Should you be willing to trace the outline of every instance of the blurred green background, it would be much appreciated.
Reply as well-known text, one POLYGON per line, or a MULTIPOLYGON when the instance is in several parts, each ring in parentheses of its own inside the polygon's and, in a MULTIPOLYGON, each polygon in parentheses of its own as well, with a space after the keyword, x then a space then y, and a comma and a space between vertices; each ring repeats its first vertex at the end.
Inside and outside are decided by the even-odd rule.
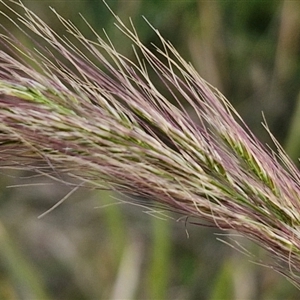
MULTIPOLYGON (((69 192, 68 187, 51 182, 48 178, 36 177, 32 174, 1 170, 0 219, 0 299, 189 299, 299 299, 300 293, 284 278, 269 269, 250 262, 251 258, 218 241, 219 236, 226 241, 230 239, 217 229, 176 222, 177 217, 169 214, 154 217, 145 208, 118 202, 119 195, 106 192, 80 190, 58 208, 41 219, 36 218, 69 192)), ((300 147, 300 107, 299 103, 300 54, 300 1, 202 1, 188 0, 176 1, 148 0, 114 1, 106 0, 110 7, 128 24, 128 17, 132 18, 141 40, 150 47, 152 42, 159 44, 159 39, 143 19, 142 14, 166 39, 171 41, 186 60, 191 62, 205 79, 222 91, 263 143, 271 143, 261 124, 263 111, 269 126, 296 163, 300 147)), ((131 44, 115 27, 112 15, 100 0, 54 1, 31 1, 23 0, 24 4, 30 8, 52 27, 62 33, 61 26, 49 8, 50 5, 66 18, 72 20, 88 37, 93 38, 92 34, 79 16, 79 11, 101 35, 104 27, 118 50, 129 57, 133 57, 131 44)), ((266 252, 243 238, 235 238, 256 256, 257 260, 270 261, 266 252)), ((15 29, 2 15, 0 23, 14 33, 15 29)), ((8 12, 0 3, 1 10, 8 12)), ((24 43, 30 43, 21 38, 24 43)))

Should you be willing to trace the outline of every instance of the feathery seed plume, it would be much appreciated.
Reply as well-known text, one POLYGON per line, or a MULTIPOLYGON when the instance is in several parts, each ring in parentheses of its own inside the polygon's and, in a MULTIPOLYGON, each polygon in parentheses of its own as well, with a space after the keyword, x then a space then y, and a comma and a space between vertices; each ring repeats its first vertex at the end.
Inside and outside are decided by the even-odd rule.
POLYGON ((140 41, 134 26, 130 30, 116 15, 117 27, 134 43, 135 63, 117 51, 107 36, 104 40, 95 31, 95 41, 87 39, 72 23, 53 11, 65 28, 69 38, 56 33, 41 19, 21 3, 13 1, 12 5, 1 1, 14 15, 11 22, 27 35, 35 45, 34 49, 27 48, 10 33, 8 27, 0 36, 2 47, 0 54, 0 160, 2 168, 22 168, 55 177, 58 171, 79 179, 83 185, 94 188, 111 188, 121 192, 145 197, 150 200, 142 204, 151 205, 152 199, 166 209, 177 211, 184 215, 206 220, 224 230, 232 229, 254 241, 266 249, 275 259, 273 267, 299 286, 300 250, 299 226, 300 222, 300 173, 273 137, 279 152, 274 153, 259 142, 223 95, 201 78, 195 69, 181 57, 174 47, 153 28, 160 39, 162 47, 151 51, 140 41), (157 76, 164 86, 165 92, 154 84, 153 76, 157 76), (25 15, 17 13, 12 6, 17 5, 24 9, 25 15), (198 117, 193 121, 187 111, 192 109, 198 117))

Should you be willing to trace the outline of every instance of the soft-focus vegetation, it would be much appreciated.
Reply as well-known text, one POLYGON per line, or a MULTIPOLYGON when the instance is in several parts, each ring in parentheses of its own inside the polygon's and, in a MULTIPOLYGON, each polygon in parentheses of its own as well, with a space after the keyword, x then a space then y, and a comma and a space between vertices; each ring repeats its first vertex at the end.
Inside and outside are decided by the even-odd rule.
MULTIPOLYGON (((58 208, 40 219, 36 218, 71 191, 69 187, 31 173, 11 170, 8 177, 7 170, 2 170, 1 184, 0 233, 0 299, 180 299, 296 299, 299 292, 284 278, 269 269, 249 262, 253 256, 246 256, 216 240, 215 234, 224 234, 217 229, 171 220, 172 215, 144 213, 145 208, 117 202, 120 195, 108 192, 79 190, 71 196, 58 208)), ((232 103, 255 134, 263 143, 267 142, 272 146, 268 135, 261 125, 263 111, 271 131, 286 148, 295 162, 299 154, 299 111, 298 98, 299 58, 300 6, 297 1, 145 1, 107 1, 110 7, 125 21, 132 18, 141 40, 147 45, 160 42, 154 32, 140 16, 145 16, 162 35, 173 44, 185 59, 192 62, 203 78, 218 88, 232 103)), ((67 19, 71 19, 87 36, 93 36, 77 13, 81 12, 99 34, 104 28, 116 47, 129 58, 133 58, 131 43, 113 26, 114 18, 100 1, 72 1, 64 1, 24 1, 25 5, 35 12, 54 29, 61 33, 62 27, 48 8, 49 4, 67 19)), ((249 242, 242 239, 238 241, 263 261, 268 261, 267 254, 249 242)), ((2 16, 1 24, 7 28, 15 30, 2 16)), ((221 235, 222 239, 234 244, 230 237, 221 235)), ((29 46, 31 40, 21 40, 29 46)), ((5 12, 9 13, 4 6, 0 6, 5 12)))

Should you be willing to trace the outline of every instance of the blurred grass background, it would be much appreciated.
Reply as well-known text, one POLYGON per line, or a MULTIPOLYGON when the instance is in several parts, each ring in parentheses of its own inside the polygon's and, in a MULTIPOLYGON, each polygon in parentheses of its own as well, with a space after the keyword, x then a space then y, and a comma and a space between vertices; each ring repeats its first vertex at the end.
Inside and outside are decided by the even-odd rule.
MULTIPOLYGON (((175 222, 170 214, 154 217, 143 208, 127 204, 121 204, 115 199, 121 196, 109 192, 80 190, 58 208, 40 220, 36 218, 69 192, 68 187, 27 173, 2 171, 0 183, 0 299, 194 299, 299 299, 300 293, 284 278, 269 269, 250 262, 249 258, 215 239, 223 232, 213 228, 198 226, 183 222, 175 222), (27 186, 11 187, 18 184, 27 186)), ((300 1, 269 1, 251 0, 247 1, 145 0, 118 1, 106 0, 110 7, 128 24, 128 17, 132 18, 142 41, 151 47, 152 42, 159 44, 158 38, 141 16, 145 16, 162 35, 174 45, 186 60, 191 61, 202 76, 224 93, 260 140, 264 143, 271 143, 261 124, 263 111, 269 126, 276 137, 284 146, 295 162, 299 156, 300 142, 300 106, 299 89, 300 67, 300 1)), ((131 44, 114 26, 114 19, 102 1, 84 0, 35 1, 26 0, 22 2, 34 11, 45 21, 60 33, 62 28, 49 8, 49 4, 66 18, 71 20, 89 37, 94 38, 79 15, 80 11, 100 35, 104 27, 115 46, 124 54, 133 59, 131 44)), ((238 240, 261 260, 268 261, 267 253, 250 242, 239 238, 238 240)), ((16 29, 1 16, 1 23, 12 31, 16 29)), ((20 36, 24 43, 30 43, 20 36)), ((1 4, 1 9, 8 12, 1 4)))

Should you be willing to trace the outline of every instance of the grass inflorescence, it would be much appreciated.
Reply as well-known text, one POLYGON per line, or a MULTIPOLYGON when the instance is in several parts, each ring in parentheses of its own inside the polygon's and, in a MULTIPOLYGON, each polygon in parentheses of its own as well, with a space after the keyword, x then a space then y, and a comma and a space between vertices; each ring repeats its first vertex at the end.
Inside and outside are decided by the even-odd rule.
POLYGON ((299 285, 300 251, 299 227, 300 223, 300 198, 299 172, 277 143, 279 152, 275 153, 260 143, 243 122, 236 111, 220 92, 205 81, 189 63, 185 62, 173 46, 154 29, 162 44, 161 48, 154 46, 152 51, 141 42, 134 27, 130 29, 116 16, 117 26, 134 44, 135 60, 130 60, 117 51, 107 36, 104 40, 95 31, 95 41, 87 39, 72 23, 53 11, 65 28, 67 36, 56 33, 36 15, 20 3, 9 5, 2 1, 15 15, 10 22, 30 37, 35 46, 30 49, 22 45, 8 30, 0 35, 0 41, 4 50, 0 50, 0 158, 2 167, 18 167, 55 177, 58 171, 79 179, 82 185, 94 188, 111 188, 124 193, 146 197, 152 206, 152 199, 166 209, 173 210, 184 215, 204 219, 224 230, 232 229, 258 243, 274 256, 275 262, 273 267, 299 285), (17 13, 11 5, 18 5, 25 11, 24 15, 17 13), (159 79, 164 88, 154 85, 153 75, 159 79), (194 120, 190 117, 190 110, 198 117, 194 120))

